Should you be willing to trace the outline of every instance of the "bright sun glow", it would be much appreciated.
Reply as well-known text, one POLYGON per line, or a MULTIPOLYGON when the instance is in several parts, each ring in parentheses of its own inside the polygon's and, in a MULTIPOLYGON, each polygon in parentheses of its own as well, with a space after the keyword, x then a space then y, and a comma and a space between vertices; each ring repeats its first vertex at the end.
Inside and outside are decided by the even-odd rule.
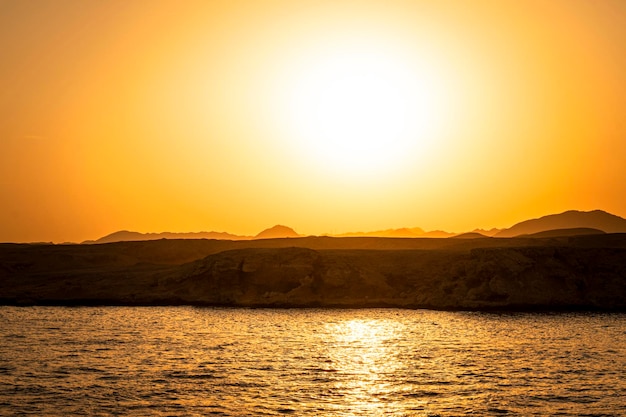
POLYGON ((289 138, 310 163, 335 173, 339 172, 346 176, 357 176, 378 175, 408 162, 409 155, 426 155, 444 115, 445 91, 437 73, 428 65, 419 65, 407 54, 380 43, 341 43, 330 48, 312 51, 305 64, 295 70, 287 83, 287 93, 284 106, 289 138))

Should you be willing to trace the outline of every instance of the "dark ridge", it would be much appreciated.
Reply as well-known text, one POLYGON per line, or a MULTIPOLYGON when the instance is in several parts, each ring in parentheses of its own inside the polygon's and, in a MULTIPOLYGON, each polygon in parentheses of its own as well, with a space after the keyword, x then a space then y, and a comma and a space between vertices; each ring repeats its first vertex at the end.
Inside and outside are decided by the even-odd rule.
POLYGON ((598 229, 588 228, 571 228, 569 229, 561 229, 549 230, 528 235, 522 235, 517 237, 541 238, 560 237, 568 236, 591 235, 596 235, 607 234, 603 231, 598 229))
POLYGON ((255 239, 268 239, 281 238, 300 237, 300 235, 290 228, 286 226, 281 225, 277 225, 264 230, 255 236, 255 239))
POLYGON ((597 229, 607 233, 622 233, 626 232, 626 219, 600 210, 596 210, 587 212, 571 210, 563 213, 550 215, 535 219, 528 220, 518 223, 510 228, 501 231, 494 236, 497 237, 514 237, 524 235, 530 235, 541 232, 560 229, 586 228, 597 229))
POLYGON ((456 235, 449 237, 452 239, 471 239, 484 238, 488 238, 488 236, 482 234, 477 232, 467 232, 469 233, 464 233, 456 235))
POLYGON ((165 240, 113 243, 98 245, 43 245, 9 244, 0 245, 0 303, 14 305, 177 305, 292 308, 322 307, 332 308, 385 307, 496 311, 566 311, 581 310, 626 311, 626 234, 591 234, 564 237, 495 239, 337 238, 318 237, 235 241, 211 240, 165 240))

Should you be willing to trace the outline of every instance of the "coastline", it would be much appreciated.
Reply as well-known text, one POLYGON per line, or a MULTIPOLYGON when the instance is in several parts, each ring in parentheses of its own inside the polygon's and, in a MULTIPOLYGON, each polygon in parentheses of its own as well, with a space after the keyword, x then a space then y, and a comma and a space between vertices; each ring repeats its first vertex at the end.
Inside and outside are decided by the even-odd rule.
POLYGON ((179 305, 260 308, 392 308, 476 311, 626 311, 626 234, 540 239, 466 239, 320 238, 272 239, 242 242, 215 240, 165 240, 142 242, 123 242, 98 245, 0 245, 0 305, 43 305, 88 306, 96 305, 141 306, 179 305))

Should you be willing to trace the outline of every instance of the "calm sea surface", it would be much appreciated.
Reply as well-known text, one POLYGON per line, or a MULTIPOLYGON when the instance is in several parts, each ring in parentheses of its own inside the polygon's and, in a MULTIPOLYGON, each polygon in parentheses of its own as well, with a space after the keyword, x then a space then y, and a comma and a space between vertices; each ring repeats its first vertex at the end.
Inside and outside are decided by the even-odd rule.
POLYGON ((626 415, 626 314, 498 314, 380 309, 350 310, 263 310, 175 307, 135 308, 122 307, 82 308, 46 307, 0 307, 0 415, 189 415, 272 415, 369 416, 547 415, 626 415))

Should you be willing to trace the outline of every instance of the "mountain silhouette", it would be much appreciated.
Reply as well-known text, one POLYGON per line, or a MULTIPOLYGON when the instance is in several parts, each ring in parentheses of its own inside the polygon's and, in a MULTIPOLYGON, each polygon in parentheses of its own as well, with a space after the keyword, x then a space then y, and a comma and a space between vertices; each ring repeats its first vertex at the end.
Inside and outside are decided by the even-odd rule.
POLYGON ((489 230, 483 229, 481 229, 477 228, 479 229, 474 229, 472 232, 478 233, 485 236, 490 237, 494 236, 495 235, 501 231, 502 229, 493 228, 489 230))
POLYGON ((405 228, 391 229, 368 232, 350 232, 337 235, 335 237, 419 237, 423 235, 424 231, 418 227, 412 228, 405 228))
POLYGON ((457 239, 469 239, 484 238, 488 238, 489 236, 476 232, 466 232, 468 233, 463 233, 456 235, 450 237, 450 238, 457 239))
MULTIPOLYGON (((490 230, 476 229, 467 233, 452 233, 440 230, 426 231, 418 227, 390 229, 367 232, 352 232, 329 236, 338 237, 357 237, 440 238, 454 237, 465 238, 494 237, 500 238, 521 236, 528 237, 553 237, 603 233, 626 233, 626 219, 600 210, 586 212, 582 211, 571 210, 558 214, 548 215, 540 218, 527 220, 516 224, 510 228, 500 230, 495 228, 490 230)), ((269 239, 293 237, 303 237, 288 226, 277 225, 262 231, 255 236, 242 236, 224 232, 200 232, 178 233, 172 232, 150 233, 143 233, 125 230, 112 233, 93 241, 85 241, 84 244, 167 239, 201 239, 234 240, 269 239)))
POLYGON ((495 235, 495 237, 513 237, 523 235, 530 235, 546 231, 561 229, 566 229, 587 228, 596 229, 608 233, 618 233, 622 232, 626 233, 626 219, 620 217, 601 210, 596 210, 587 212, 572 210, 557 214, 549 215, 536 219, 527 220, 516 224, 509 229, 505 229, 495 235))
POLYGON ((258 234, 253 238, 258 239, 264 239, 281 238, 296 237, 300 237, 300 235, 290 228, 286 226, 281 225, 277 225, 270 228, 264 230, 258 234))
POLYGON ((570 236, 593 235, 600 235, 607 234, 603 231, 598 229, 590 228, 572 228, 568 229, 557 229, 544 231, 528 235, 521 235, 517 237, 545 238, 560 237, 570 236))
POLYGON ((140 241, 164 239, 221 239, 236 240, 249 239, 249 237, 239 236, 224 232, 200 232, 178 233, 172 232, 150 233, 143 233, 123 230, 115 232, 93 241, 87 241, 82 243, 105 243, 129 241, 140 241))
POLYGON ((455 233, 448 232, 440 230, 435 230, 423 233, 420 237, 439 238, 446 238, 451 237, 455 235, 455 233))

